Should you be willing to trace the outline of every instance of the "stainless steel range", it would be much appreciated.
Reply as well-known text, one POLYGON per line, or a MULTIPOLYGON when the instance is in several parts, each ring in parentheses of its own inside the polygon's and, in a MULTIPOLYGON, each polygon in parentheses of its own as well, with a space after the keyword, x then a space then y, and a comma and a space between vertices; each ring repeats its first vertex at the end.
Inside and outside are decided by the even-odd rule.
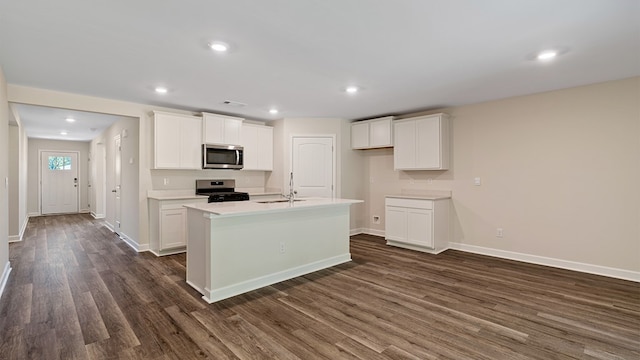
POLYGON ((196 195, 204 195, 209 196, 208 202, 243 201, 249 200, 249 195, 245 192, 235 192, 235 180, 229 179, 227 180, 196 180, 196 195))

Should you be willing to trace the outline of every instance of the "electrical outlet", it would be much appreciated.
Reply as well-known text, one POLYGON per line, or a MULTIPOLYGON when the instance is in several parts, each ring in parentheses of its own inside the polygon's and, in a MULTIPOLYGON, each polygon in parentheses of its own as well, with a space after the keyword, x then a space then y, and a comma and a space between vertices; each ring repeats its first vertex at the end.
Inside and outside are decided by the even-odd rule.
POLYGON ((503 236, 503 228, 497 228, 496 233, 496 237, 502 238, 503 236))
POLYGON ((475 177, 474 180, 474 185, 476 186, 480 186, 481 184, 481 178, 479 177, 475 177))
POLYGON ((163 183, 164 185, 168 185, 169 183, 169 179, 167 178, 163 178, 163 183))
POLYGON ((286 250, 285 242, 280 242, 279 246, 279 250, 281 254, 283 254, 287 251, 286 250))
POLYGON ((374 215, 372 218, 373 225, 374 224, 380 224, 380 216, 374 215))

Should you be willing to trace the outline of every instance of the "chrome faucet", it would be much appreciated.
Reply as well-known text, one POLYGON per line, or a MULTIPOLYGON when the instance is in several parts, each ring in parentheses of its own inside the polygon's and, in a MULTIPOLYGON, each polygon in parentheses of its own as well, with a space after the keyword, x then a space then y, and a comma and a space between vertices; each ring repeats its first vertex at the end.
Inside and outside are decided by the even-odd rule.
POLYGON ((288 199, 290 204, 293 204, 296 192, 294 190, 293 176, 293 172, 291 172, 290 175, 289 190, 289 194, 288 196, 284 195, 284 197, 288 199))

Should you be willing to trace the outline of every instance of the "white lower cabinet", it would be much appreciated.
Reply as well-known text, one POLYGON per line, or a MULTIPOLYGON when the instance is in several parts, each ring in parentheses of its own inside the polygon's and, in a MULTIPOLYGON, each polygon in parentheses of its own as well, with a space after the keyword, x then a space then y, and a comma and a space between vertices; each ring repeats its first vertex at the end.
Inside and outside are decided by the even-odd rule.
POLYGON ((186 209, 183 205, 187 204, 202 203, 207 203, 207 198, 191 199, 179 199, 163 200, 149 198, 150 251, 159 256, 173 254, 186 251, 187 228, 186 209))
POLYGON ((447 249, 449 240, 449 199, 430 200, 409 198, 397 198, 387 197, 385 203, 385 216, 386 220, 385 237, 387 244, 431 253, 438 253, 447 249))

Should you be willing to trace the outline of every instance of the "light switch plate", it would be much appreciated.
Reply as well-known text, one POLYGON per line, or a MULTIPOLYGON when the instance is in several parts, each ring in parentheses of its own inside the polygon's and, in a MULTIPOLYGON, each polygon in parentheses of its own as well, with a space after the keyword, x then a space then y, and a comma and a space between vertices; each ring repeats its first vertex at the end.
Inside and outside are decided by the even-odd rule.
POLYGON ((474 180, 474 185, 476 186, 480 186, 481 184, 481 178, 479 177, 475 177, 474 180))

